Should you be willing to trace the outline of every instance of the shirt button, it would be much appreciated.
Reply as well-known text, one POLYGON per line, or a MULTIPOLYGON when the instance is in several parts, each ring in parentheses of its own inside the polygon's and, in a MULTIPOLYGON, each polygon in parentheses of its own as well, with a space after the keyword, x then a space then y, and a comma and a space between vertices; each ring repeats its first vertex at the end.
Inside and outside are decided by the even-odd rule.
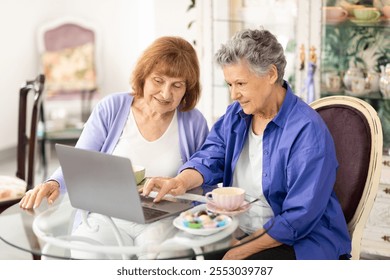
POLYGON ((265 150, 264 153, 266 155, 270 154, 269 153, 268 150, 265 150))
POLYGON ((266 177, 267 177, 267 173, 263 173, 263 176, 266 177))

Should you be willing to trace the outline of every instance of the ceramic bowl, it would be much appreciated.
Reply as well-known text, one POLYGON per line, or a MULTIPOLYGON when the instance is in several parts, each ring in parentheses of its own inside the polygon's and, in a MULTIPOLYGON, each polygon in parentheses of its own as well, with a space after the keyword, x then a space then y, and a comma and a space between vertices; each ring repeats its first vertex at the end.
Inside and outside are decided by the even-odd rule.
POLYGON ((145 177, 145 167, 138 165, 133 165, 133 170, 135 177, 137 185, 140 184, 145 177))

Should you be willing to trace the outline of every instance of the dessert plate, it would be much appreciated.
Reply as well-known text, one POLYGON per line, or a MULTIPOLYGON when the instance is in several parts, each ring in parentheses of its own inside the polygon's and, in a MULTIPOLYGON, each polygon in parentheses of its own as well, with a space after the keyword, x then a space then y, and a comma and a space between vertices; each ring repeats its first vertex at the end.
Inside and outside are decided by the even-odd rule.
MULTIPOLYGON (((225 217, 225 223, 223 226, 210 228, 191 228, 184 225, 184 221, 183 217, 179 216, 174 219, 173 224, 175 227, 179 229, 194 235, 200 235, 205 236, 213 234, 218 232, 228 227, 229 227, 232 222, 232 219, 228 216, 225 217)), ((202 210, 206 210, 206 206, 203 204, 186 211, 187 212, 194 213, 202 210)))

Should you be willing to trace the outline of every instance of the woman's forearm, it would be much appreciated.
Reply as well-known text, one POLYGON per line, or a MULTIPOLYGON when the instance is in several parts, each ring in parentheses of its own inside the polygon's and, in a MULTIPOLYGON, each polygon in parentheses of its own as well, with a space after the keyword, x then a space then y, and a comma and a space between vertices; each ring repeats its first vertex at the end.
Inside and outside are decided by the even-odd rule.
POLYGON ((193 169, 186 169, 184 170, 176 176, 176 179, 180 181, 183 187, 187 190, 189 190, 198 187, 202 185, 204 181, 203 177, 197 170, 193 169))
POLYGON ((230 260, 244 259, 252 255, 267 249, 277 247, 283 244, 274 239, 266 233, 265 234, 263 229, 257 231, 249 236, 241 240, 237 245, 241 243, 242 245, 231 249, 225 254, 224 259, 232 259, 230 260))

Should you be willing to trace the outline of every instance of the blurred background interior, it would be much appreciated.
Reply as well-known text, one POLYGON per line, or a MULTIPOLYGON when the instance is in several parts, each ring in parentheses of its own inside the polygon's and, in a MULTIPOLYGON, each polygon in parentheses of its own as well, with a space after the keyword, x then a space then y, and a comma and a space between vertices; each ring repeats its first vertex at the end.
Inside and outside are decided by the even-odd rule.
MULTIPOLYGON (((270 1, 216 0, 211 1, 197 0, 166 0, 162 1, 150 0, 121 0, 109 1, 101 0, 65 1, 61 0, 5 1, 5 5, 0 12, 0 32, 3 42, 0 46, 1 73, 0 84, 1 89, 0 104, 3 117, 0 121, 0 128, 3 132, 0 142, 0 159, 2 174, 15 171, 19 113, 19 89, 26 80, 31 80, 41 73, 46 77, 42 98, 42 106, 37 127, 36 159, 34 168, 37 173, 36 182, 43 180, 57 164, 53 144, 57 142, 74 143, 80 133, 82 127, 94 105, 103 97, 114 92, 130 90, 129 77, 136 60, 142 50, 159 36, 170 35, 182 36, 193 44, 200 56, 203 94, 198 107, 204 114, 210 126, 220 116, 231 101, 220 70, 215 67, 212 60, 213 54, 219 46, 238 30, 247 27, 265 27, 276 33, 285 47, 289 62, 286 78, 295 85, 297 47, 298 38, 306 41, 308 34, 298 34, 298 24, 305 26, 305 32, 311 32, 307 27, 311 19, 312 4, 308 1, 288 0, 270 1), (306 15, 299 16, 300 11, 306 15)), ((316 5, 321 17, 321 5, 320 0, 316 5)), ((27 101, 31 103, 33 96, 28 96, 27 101)), ((27 105, 27 119, 30 110, 27 105)), ((29 129, 29 120, 27 120, 27 132, 29 129)), ((308 47, 310 42, 303 42, 308 47)))

